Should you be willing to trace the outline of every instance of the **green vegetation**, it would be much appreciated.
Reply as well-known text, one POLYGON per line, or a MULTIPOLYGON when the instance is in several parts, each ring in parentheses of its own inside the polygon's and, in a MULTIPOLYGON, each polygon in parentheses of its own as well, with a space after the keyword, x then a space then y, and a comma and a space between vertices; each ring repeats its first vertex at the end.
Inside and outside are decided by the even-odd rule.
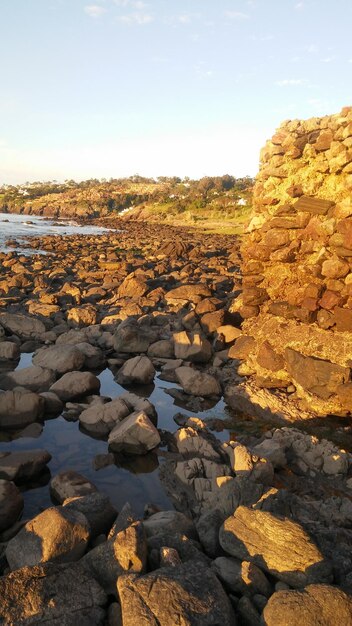
POLYGON ((199 180, 183 179, 176 177, 145 178, 137 175, 127 178, 105 180, 91 179, 77 183, 72 180, 66 180, 63 184, 56 181, 27 183, 18 186, 4 185, 0 188, 0 211, 63 217, 117 217, 129 214, 132 218, 183 224, 199 228, 214 229, 218 232, 241 232, 241 225, 246 221, 251 210, 251 196, 253 181, 250 177, 238 178, 228 175, 216 177, 204 177, 199 180))

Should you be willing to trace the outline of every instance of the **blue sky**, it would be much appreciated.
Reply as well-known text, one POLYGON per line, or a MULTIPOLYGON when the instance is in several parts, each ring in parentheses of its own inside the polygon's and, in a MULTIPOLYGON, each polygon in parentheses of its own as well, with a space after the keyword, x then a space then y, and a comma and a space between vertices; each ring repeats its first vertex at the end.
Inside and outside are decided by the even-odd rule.
POLYGON ((0 183, 17 183, 29 180, 129 176, 137 173, 147 176, 170 175, 197 177, 229 173, 236 176, 256 175, 260 148, 283 120, 331 114, 352 103, 352 45, 351 40, 352 0, 85 0, 0 0, 1 37, 0 42, 0 183))

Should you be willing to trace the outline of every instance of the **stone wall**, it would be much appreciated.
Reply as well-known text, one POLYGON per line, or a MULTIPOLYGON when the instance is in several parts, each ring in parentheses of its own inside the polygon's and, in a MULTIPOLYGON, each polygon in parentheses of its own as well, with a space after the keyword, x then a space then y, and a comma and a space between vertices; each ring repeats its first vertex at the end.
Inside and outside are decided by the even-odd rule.
POLYGON ((303 121, 288 121, 283 123, 261 152, 261 164, 254 191, 255 214, 248 227, 242 246, 243 291, 233 304, 233 310, 239 310, 245 321, 242 326, 243 334, 237 341, 233 351, 234 355, 241 359, 240 374, 254 375, 258 386, 273 388, 285 388, 320 416, 329 413, 344 415, 352 409, 352 241, 352 108, 345 107, 340 114, 303 121))

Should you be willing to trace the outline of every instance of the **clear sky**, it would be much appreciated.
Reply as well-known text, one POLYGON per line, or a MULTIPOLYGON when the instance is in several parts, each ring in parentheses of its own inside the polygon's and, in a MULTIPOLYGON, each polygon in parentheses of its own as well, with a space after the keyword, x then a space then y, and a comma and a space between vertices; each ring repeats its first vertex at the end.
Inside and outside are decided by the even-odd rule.
POLYGON ((352 103, 352 0, 91 0, 0 0, 0 183, 19 183, 29 180, 116 177, 138 174, 146 176, 173 175, 197 178, 206 175, 255 175, 258 167, 259 150, 282 120, 331 114, 352 103))

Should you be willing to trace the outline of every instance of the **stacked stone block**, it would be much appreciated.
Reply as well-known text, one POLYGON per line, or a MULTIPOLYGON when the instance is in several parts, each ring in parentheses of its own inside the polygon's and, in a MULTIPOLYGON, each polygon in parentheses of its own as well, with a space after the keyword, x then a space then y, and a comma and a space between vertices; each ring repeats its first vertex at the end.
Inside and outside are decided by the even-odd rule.
POLYGON ((243 360, 239 371, 247 375, 254 375, 258 384, 264 387, 285 388, 303 400, 306 405, 320 415, 331 413, 342 415, 352 411, 352 200, 352 108, 344 108, 339 115, 302 121, 284 122, 261 152, 261 165, 254 192, 255 213, 249 225, 242 246, 243 291, 232 307, 244 317, 243 334, 233 347, 233 355, 243 360))

